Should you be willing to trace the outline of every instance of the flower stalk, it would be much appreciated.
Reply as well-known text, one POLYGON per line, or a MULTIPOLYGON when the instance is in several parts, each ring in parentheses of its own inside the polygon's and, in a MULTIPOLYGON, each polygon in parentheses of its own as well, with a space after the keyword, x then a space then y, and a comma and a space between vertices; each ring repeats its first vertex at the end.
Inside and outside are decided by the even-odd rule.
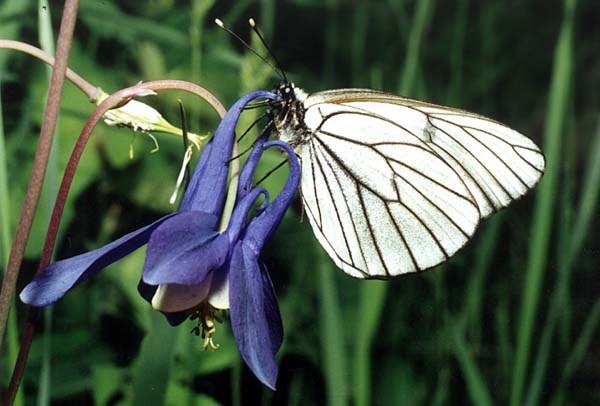
MULTIPOLYGON (((182 129, 176 127, 168 122, 157 110, 146 104, 136 100, 130 100, 128 103, 120 107, 108 110, 103 115, 104 121, 107 125, 124 126, 132 128, 135 131, 140 131, 146 133, 151 131, 160 132, 177 136, 182 137, 183 133, 182 129)), ((202 147, 202 143, 209 137, 189 132, 186 136, 199 151, 202 147)), ((108 97, 110 96, 100 89, 98 89, 100 93, 92 102, 98 105, 108 97)))
MULTIPOLYGON (((160 113, 153 108, 144 103, 132 99, 130 102, 123 106, 107 111, 104 116, 104 120, 107 125, 125 126, 131 128, 135 131, 141 131, 145 132, 152 131, 164 133, 182 137, 182 130, 174 126, 164 119, 160 113)), ((71 69, 67 68, 65 77, 85 94, 91 103, 98 105, 108 97, 109 95, 99 87, 95 86, 84 79, 71 69)), ((27 43, 12 40, 0 39, 0 49, 10 49, 22 52, 33 56, 51 66, 55 64, 55 58, 44 51, 27 43)), ((203 142, 208 137, 188 132, 188 137, 199 151, 203 142)))

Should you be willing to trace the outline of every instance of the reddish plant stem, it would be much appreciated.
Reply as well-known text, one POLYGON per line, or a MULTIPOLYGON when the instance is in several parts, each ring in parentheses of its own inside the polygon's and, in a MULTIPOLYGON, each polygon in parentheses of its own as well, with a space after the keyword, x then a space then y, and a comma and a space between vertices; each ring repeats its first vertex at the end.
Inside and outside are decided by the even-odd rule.
POLYGON ((0 294, 0 349, 1 349, 11 306, 13 301, 17 280, 41 191, 55 131, 65 77, 79 3, 79 0, 67 0, 64 7, 58 39, 55 63, 52 70, 52 75, 42 123, 38 145, 34 159, 32 171, 13 245, 11 249, 6 272, 0 294))
MULTIPOLYGON (((123 105, 137 95, 146 95, 148 90, 179 89, 193 93, 205 99, 217 112, 222 118, 227 111, 215 96, 202 87, 189 82, 174 80, 159 80, 136 85, 119 91, 106 98, 96 109, 87 121, 82 130, 69 159, 57 196, 51 217, 38 269, 38 273, 43 271, 47 267, 51 260, 62 215, 70 187, 78 164, 93 130, 98 122, 108 110, 123 105)), ((8 405, 12 404, 23 375, 30 347, 39 317, 39 308, 34 307, 29 309, 25 329, 22 336, 18 355, 9 386, 4 404, 8 405)))
MULTIPOLYGON (((0 49, 10 49, 22 52, 38 58, 50 66, 54 65, 55 58, 39 48, 33 46, 19 41, 0 39, 0 49)), ((69 80, 91 99, 98 95, 99 89, 85 80, 75 72, 68 68, 66 69, 66 78, 69 80)))

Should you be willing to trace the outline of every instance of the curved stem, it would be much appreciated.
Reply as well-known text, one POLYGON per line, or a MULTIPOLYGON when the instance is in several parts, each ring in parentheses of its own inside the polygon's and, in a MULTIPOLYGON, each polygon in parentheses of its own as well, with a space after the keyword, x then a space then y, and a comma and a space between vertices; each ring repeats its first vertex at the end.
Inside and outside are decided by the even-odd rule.
MULTIPOLYGON (((217 112, 222 118, 225 114, 226 110, 217 98, 204 88, 189 82, 177 80, 158 80, 139 84, 123 89, 106 98, 96 109, 84 126, 76 143, 64 173, 52 214, 38 269, 38 273, 43 271, 50 263, 56 240, 57 233, 69 190, 78 164, 93 130, 106 111, 125 104, 134 97, 152 94, 154 90, 175 89, 183 90, 197 95, 205 99, 217 112)), ((19 353, 8 390, 6 405, 9 404, 21 381, 39 313, 39 308, 30 308, 25 329, 21 339, 19 353)))
MULTIPOLYGON (((53 66, 55 62, 55 58, 44 51, 43 50, 23 42, 11 40, 0 39, 0 49, 11 49, 26 53, 41 60, 49 65, 53 66)), ((99 94, 99 88, 92 85, 72 70, 67 68, 65 77, 81 90, 92 100, 99 94)))

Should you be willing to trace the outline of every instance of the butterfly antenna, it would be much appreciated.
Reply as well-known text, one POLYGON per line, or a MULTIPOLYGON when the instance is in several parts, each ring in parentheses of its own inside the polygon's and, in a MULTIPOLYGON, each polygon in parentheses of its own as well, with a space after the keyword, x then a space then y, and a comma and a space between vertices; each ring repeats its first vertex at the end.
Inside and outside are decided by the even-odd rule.
MULTIPOLYGON (((243 138, 249 133, 251 129, 255 127, 259 122, 265 118, 269 118, 269 121, 261 132, 261 133, 265 133, 265 132, 273 123, 272 112, 268 111, 261 115, 255 120, 253 122, 235 142, 240 143, 243 138)), ((227 162, 228 163, 240 158, 252 149, 255 145, 257 140, 254 140, 251 145, 244 150, 244 151, 229 159, 227 162)))
MULTIPOLYGON (((254 54, 260 59, 273 69, 276 73, 280 75, 287 81, 285 75, 281 69, 279 69, 270 62, 263 56, 260 54, 245 41, 238 35, 234 32, 228 28, 224 26, 224 24, 221 20, 217 18, 215 22, 218 26, 236 39, 242 43, 242 45, 254 54)), ((264 45, 264 40, 262 40, 262 36, 258 36, 260 37, 264 45)), ((267 50, 270 49, 266 46, 267 50)))
POLYGON ((288 159, 287 158, 283 160, 273 168, 266 173, 263 177, 258 180, 255 184, 257 186, 259 185, 275 172, 282 167, 288 162, 288 159))
POLYGON ((258 28, 253 18, 249 18, 249 25, 257 35, 268 52, 275 62, 276 67, 283 79, 285 83, 289 82, 286 75, 279 62, 279 61, 270 47, 262 34, 258 28))
POLYGON ((239 144, 247 134, 262 120, 268 116, 266 112, 262 114, 256 119, 251 123, 241 136, 240 135, 236 141, 239 144))

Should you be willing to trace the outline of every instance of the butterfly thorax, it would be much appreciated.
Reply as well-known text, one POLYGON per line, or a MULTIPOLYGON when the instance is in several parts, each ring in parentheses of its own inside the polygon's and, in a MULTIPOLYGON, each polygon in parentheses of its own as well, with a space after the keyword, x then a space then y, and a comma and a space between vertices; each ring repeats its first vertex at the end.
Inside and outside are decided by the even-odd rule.
POLYGON ((278 138, 295 148, 307 142, 312 133, 306 125, 304 121, 305 111, 304 102, 308 96, 302 89, 295 87, 293 83, 284 83, 277 88, 275 92, 280 96, 280 101, 281 105, 274 119, 276 130, 278 134, 278 138))

